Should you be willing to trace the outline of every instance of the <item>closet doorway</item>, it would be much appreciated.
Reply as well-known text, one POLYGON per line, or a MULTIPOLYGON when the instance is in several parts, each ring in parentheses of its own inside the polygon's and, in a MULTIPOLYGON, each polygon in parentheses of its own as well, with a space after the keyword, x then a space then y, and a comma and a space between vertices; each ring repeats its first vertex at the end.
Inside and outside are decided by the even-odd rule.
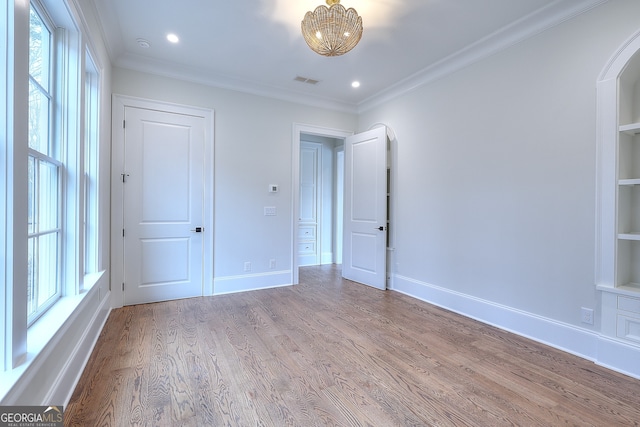
POLYGON ((344 149, 344 140, 314 135, 302 134, 300 146, 300 170, 298 232, 298 266, 305 266, 336 263, 341 264, 342 240, 342 208, 344 149))
POLYGON ((292 267, 292 283, 298 284, 298 267, 305 266, 327 264, 342 264, 342 255, 344 168, 344 141, 352 132, 329 129, 305 125, 294 125, 293 146, 294 169, 293 174, 294 241, 292 267))

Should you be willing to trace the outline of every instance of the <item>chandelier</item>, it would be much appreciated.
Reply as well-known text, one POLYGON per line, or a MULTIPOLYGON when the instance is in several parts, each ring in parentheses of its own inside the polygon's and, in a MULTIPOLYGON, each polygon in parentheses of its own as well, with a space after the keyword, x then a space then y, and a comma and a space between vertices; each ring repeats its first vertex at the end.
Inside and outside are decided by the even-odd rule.
POLYGON ((339 4, 340 0, 326 0, 328 7, 321 5, 316 8, 313 12, 307 12, 301 24, 302 33, 306 42, 311 49, 320 55, 329 56, 338 56, 346 53, 355 47, 360 40, 363 30, 362 23, 362 19, 354 8, 345 9, 342 5, 339 4))

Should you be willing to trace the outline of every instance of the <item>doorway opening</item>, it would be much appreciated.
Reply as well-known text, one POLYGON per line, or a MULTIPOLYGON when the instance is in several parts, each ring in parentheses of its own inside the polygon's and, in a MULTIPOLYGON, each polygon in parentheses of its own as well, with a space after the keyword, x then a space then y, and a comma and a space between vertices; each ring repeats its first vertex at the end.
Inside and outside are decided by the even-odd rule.
POLYGON ((293 222, 292 279, 293 284, 299 284, 299 267, 326 264, 342 264, 342 223, 344 160, 344 139, 353 134, 353 132, 296 124, 294 128, 293 141, 293 222))
POLYGON ((299 266, 339 264, 344 277, 381 289, 393 287, 392 278, 394 229, 390 227, 392 214, 393 174, 396 142, 394 133, 387 125, 377 123, 368 130, 356 135, 351 132, 306 125, 294 124, 292 143, 292 213, 292 284, 299 284, 299 266))
POLYGON ((301 137, 300 152, 300 171, 298 233, 298 267, 326 264, 340 264, 342 249, 342 206, 343 190, 344 140, 340 139, 302 133, 301 137))

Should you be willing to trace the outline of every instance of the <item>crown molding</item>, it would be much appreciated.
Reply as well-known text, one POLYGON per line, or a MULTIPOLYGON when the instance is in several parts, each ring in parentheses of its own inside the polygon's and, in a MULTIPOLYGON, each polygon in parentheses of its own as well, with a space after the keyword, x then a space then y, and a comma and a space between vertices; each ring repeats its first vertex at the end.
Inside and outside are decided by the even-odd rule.
POLYGON ((259 84, 255 82, 218 74, 206 73, 196 69, 177 65, 176 64, 129 54, 125 54, 119 57, 115 65, 118 67, 205 85, 283 101, 352 114, 357 114, 357 107, 356 103, 350 103, 313 94, 298 92, 272 86, 259 84))
POLYGON ((427 84, 439 79, 508 48, 582 14, 609 1, 610 0, 584 0, 577 2, 573 0, 558 0, 524 17, 454 53, 366 99, 358 104, 358 113, 364 112, 427 84))
POLYGON ((112 63, 124 52, 124 41, 122 36, 122 32, 116 13, 115 8, 111 2, 104 2, 97 0, 92 0, 91 2, 96 12, 96 20, 99 27, 99 31, 107 51, 107 53, 112 63))

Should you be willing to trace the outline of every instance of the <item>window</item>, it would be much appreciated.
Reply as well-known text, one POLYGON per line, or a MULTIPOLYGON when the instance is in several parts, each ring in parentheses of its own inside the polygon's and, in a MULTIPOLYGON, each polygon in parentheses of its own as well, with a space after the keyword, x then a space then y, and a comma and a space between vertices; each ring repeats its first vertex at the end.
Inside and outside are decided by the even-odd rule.
POLYGON ((62 328, 72 314, 87 316, 92 304, 85 296, 105 297, 107 279, 102 272, 101 254, 107 242, 99 242, 99 200, 108 200, 108 193, 99 189, 99 137, 100 67, 91 48, 90 30, 83 21, 76 21, 82 14, 75 1, 45 0, 11 1, 0 7, 0 93, 0 197, 5 205, 0 212, 0 277, 7 292, 0 292, 0 402, 22 380, 28 381, 26 369, 33 367, 32 375, 46 371, 48 366, 33 366, 36 356, 48 346, 56 352, 68 339, 52 340, 58 334, 76 334, 81 329, 69 330, 62 328))
POLYGON ((28 166, 28 263, 27 303, 29 324, 39 316, 61 296, 60 276, 61 230, 61 171, 60 150, 53 137, 53 126, 54 108, 52 84, 53 80, 52 54, 53 40, 52 33, 40 14, 32 5, 30 11, 29 40, 29 86, 28 143, 29 147, 28 166))

